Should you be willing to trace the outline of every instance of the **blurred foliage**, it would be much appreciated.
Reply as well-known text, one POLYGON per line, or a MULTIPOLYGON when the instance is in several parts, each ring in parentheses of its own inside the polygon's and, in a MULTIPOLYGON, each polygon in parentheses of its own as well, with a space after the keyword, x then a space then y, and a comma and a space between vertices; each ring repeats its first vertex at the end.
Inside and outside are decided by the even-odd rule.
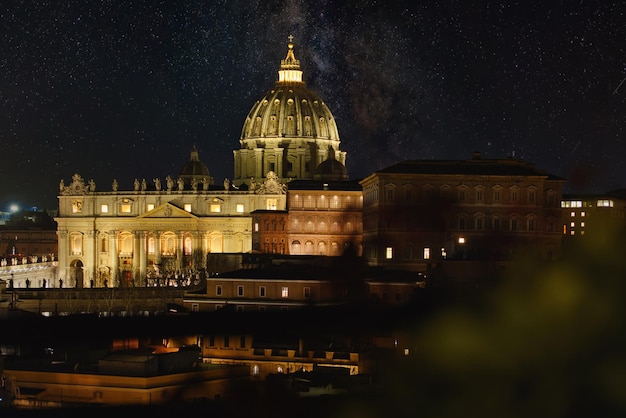
POLYGON ((381 396, 365 401, 367 405, 346 405, 346 411, 354 410, 362 417, 551 417, 626 416, 626 265, 623 229, 611 226, 570 246, 561 261, 544 264, 521 259, 505 280, 494 288, 470 296, 462 302, 447 303, 420 319, 415 318, 406 331, 410 355, 399 355, 385 367, 380 380, 381 396))

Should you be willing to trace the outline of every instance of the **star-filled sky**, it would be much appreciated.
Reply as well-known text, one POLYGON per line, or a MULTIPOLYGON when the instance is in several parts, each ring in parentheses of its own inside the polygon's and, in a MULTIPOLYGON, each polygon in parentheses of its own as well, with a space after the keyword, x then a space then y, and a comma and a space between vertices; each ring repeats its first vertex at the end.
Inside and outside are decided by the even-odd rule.
POLYGON ((59 179, 69 182, 73 173, 95 180, 98 190, 109 190, 114 177, 123 189, 131 189, 134 178, 177 176, 195 144, 218 185, 233 172, 232 150, 238 148, 243 121, 256 100, 273 87, 281 59, 286 55, 288 34, 295 35, 295 55, 300 60, 308 86, 324 99, 335 116, 350 176, 355 179, 405 159, 463 159, 480 150, 484 158, 515 156, 568 179, 568 192, 604 192, 626 186, 626 7, 622 1, 556 1, 534 0, 504 1, 346 1, 314 0, 110 1, 37 0, 5 3, 0 8, 0 211, 10 203, 56 209, 59 179))

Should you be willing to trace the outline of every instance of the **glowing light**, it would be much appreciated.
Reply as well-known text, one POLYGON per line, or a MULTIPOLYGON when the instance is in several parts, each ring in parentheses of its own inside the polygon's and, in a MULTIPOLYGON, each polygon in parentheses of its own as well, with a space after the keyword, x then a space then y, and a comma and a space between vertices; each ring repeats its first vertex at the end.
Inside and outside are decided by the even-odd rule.
POLYGON ((15 213, 19 211, 20 209, 19 205, 17 204, 12 204, 9 206, 9 210, 11 213, 15 213))

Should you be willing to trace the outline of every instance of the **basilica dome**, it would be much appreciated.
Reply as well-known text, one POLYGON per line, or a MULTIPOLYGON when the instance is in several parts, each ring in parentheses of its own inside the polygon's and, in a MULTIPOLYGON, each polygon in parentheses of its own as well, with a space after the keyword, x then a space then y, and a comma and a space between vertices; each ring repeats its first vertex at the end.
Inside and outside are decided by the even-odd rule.
POLYGON ((348 180, 348 173, 346 167, 340 162, 336 160, 334 151, 331 146, 331 148, 329 151, 328 157, 324 162, 320 163, 315 172, 314 177, 315 180, 335 181, 343 181, 348 180))
POLYGON ((191 184, 192 180, 195 179, 199 182, 208 181, 211 185, 213 182, 213 180, 209 173, 208 167, 203 163, 199 159, 199 155, 198 151, 195 146, 194 146, 191 152, 189 161, 186 162, 181 169, 179 177, 184 180, 185 184, 191 184))
POLYGON ((247 182, 250 177, 263 178, 267 172, 274 171, 284 182, 293 179, 312 179, 319 164, 326 160, 330 148, 335 150, 335 157, 341 164, 345 162, 346 153, 339 150, 340 140, 334 117, 326 104, 317 94, 307 87, 303 80, 299 60, 295 59, 293 37, 290 37, 286 58, 282 61, 275 86, 253 105, 245 120, 240 139, 240 149, 234 151, 235 161, 235 171, 233 182, 237 185, 247 182))

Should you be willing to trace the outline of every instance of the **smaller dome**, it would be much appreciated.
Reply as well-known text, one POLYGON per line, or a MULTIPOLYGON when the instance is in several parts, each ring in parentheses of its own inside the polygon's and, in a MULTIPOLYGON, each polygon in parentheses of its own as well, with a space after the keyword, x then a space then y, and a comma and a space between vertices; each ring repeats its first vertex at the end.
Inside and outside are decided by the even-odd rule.
POLYGON ((319 164, 315 171, 314 178, 316 180, 322 180, 341 181, 348 180, 348 173, 346 167, 339 161, 335 157, 335 153, 334 149, 330 146, 328 157, 326 160, 319 164))
POLYGON ((199 181, 203 179, 208 179, 212 184, 212 179, 209 173, 208 167, 203 163, 199 159, 199 154, 195 146, 194 146, 190 156, 190 160, 184 164, 180 172, 180 178, 184 179, 187 184, 194 178, 199 181))

